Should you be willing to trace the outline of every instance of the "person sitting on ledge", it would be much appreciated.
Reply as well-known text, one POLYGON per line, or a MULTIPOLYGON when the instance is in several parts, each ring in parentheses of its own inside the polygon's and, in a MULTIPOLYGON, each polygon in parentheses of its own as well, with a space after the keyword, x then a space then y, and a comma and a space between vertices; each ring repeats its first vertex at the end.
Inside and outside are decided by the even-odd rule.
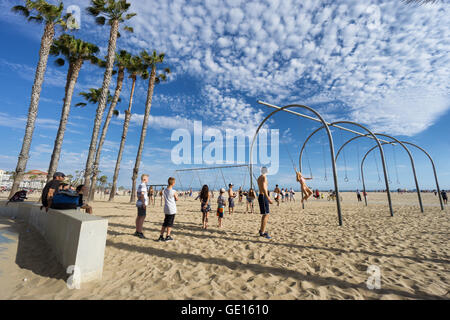
POLYGON ((79 196, 79 200, 78 207, 85 210, 86 212, 87 213, 92 215, 93 214, 93 210, 91 206, 90 206, 83 200, 83 196, 86 191, 86 189, 85 185, 79 185, 76 189, 76 191, 79 196))
POLYGON ((46 184, 43 189, 41 198, 42 200, 42 205, 41 209, 45 208, 47 212, 50 207, 51 207, 52 201, 54 194, 58 191, 60 183, 65 180, 65 174, 60 172, 57 172, 53 175, 53 179, 46 184))

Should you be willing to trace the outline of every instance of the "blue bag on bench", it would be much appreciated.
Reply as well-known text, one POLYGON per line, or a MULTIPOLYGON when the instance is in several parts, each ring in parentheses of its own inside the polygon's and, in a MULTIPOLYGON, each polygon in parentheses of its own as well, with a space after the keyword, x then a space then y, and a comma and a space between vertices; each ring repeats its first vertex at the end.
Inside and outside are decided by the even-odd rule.
POLYGON ((51 208, 54 209, 76 209, 79 202, 79 195, 74 191, 66 190, 62 190, 55 194, 53 197, 51 208))

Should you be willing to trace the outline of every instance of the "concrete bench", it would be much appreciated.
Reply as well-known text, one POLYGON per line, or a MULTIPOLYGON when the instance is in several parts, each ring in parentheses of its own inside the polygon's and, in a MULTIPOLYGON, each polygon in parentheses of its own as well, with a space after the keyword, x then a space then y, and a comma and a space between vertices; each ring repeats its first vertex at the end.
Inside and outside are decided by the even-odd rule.
POLYGON ((100 280, 102 275, 108 223, 106 219, 94 216, 75 210, 56 210, 50 209, 47 213, 44 209, 40 211, 40 204, 32 202, 24 202, 10 203, 6 206, 7 201, 0 201, 0 215, 6 217, 20 219, 27 222, 35 228, 44 238, 54 252, 58 260, 66 270, 69 266, 76 266, 80 272, 80 283, 88 282, 94 280, 100 280))

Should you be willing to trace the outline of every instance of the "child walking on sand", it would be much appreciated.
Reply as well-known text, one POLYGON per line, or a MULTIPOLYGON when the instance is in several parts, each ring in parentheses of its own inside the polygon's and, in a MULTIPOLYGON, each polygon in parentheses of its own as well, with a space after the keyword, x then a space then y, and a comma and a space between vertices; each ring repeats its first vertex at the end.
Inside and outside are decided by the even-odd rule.
POLYGON ((210 196, 209 187, 206 185, 204 185, 201 191, 199 196, 201 204, 202 220, 202 229, 207 229, 208 225, 208 214, 211 210, 209 202, 210 200, 210 196))
POLYGON ((217 212, 218 220, 218 227, 221 228, 222 226, 222 221, 224 216, 224 212, 226 205, 226 201, 224 196, 225 192, 225 189, 223 188, 220 189, 220 194, 217 200, 218 206, 217 212))
POLYGON ((306 196, 302 199, 302 203, 308 199, 313 193, 313 192, 306 184, 306 180, 312 180, 312 178, 307 178, 303 177, 302 173, 297 171, 296 172, 296 178, 298 182, 299 182, 301 186, 301 190, 306 196))
POLYGON ((174 220, 177 210, 176 205, 176 201, 178 201, 178 197, 176 191, 172 188, 175 184, 175 178, 171 177, 168 180, 168 187, 164 190, 163 195, 164 201, 165 203, 164 208, 165 218, 161 230, 160 238, 156 241, 172 241, 173 239, 170 234, 173 226, 174 220), (165 239, 164 236, 165 231, 167 233, 165 239))

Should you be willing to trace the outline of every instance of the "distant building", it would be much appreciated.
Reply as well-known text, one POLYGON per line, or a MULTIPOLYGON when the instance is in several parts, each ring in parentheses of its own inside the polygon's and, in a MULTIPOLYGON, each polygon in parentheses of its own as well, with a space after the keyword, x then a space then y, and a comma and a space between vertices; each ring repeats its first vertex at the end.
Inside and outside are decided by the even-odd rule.
POLYGON ((0 188, 10 188, 12 185, 12 175, 3 170, 0 170, 0 188))
MULTIPOLYGON (((42 189, 45 185, 47 178, 48 173, 38 170, 32 170, 25 173, 22 181, 19 186, 19 188, 32 189, 42 189)), ((13 175, 8 173, 4 170, 0 170, 0 188, 11 188, 13 183, 13 175)))

